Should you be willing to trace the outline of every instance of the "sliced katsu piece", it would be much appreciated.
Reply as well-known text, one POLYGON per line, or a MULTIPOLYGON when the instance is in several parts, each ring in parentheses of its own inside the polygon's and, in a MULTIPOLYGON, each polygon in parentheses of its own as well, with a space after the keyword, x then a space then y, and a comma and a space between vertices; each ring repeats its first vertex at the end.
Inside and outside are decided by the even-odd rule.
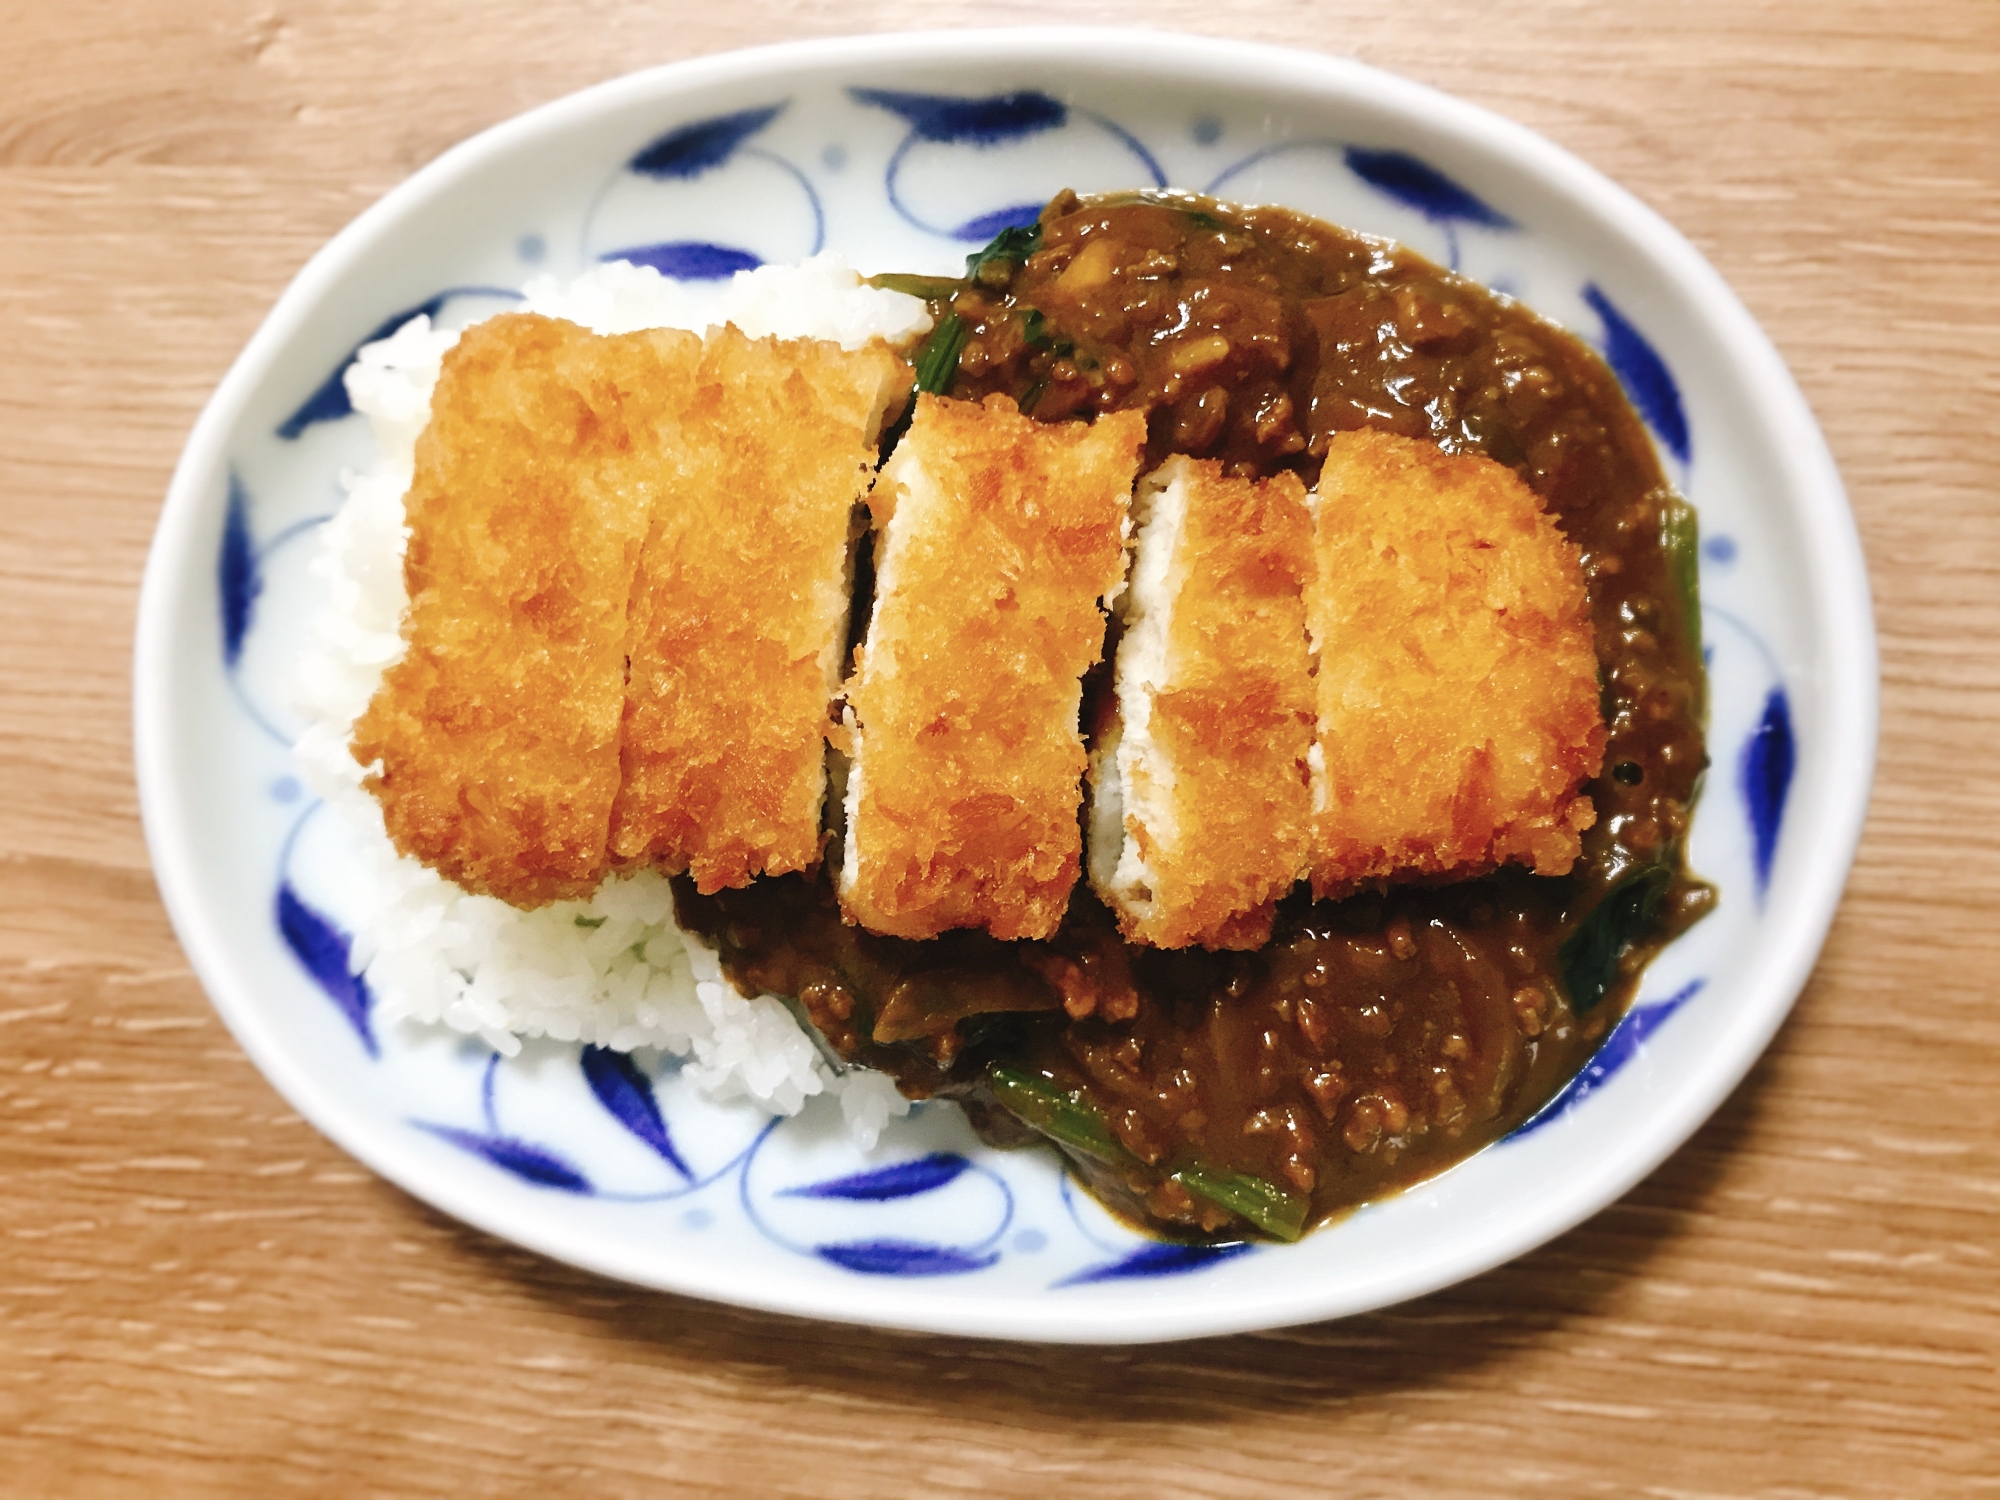
POLYGON ((1001 394, 977 404, 919 395, 913 422, 869 499, 877 534, 876 604, 847 697, 853 756, 846 801, 847 835, 839 892, 846 917, 875 932, 916 939, 971 926, 1003 939, 1048 937, 1063 916, 1081 862, 1078 816, 1085 755, 1079 731, 1081 677, 1102 653, 1106 605, 1123 586, 1131 490, 1146 433, 1142 414, 1101 415, 1094 423, 1034 423, 1001 394))
POLYGON ((1253 949, 1269 940, 1276 903, 1306 874, 1311 825, 1309 768, 1316 713, 1302 589, 1313 567, 1312 528, 1303 485, 1289 472, 1263 481, 1225 476, 1219 463, 1174 457, 1140 483, 1134 502, 1137 542, 1130 583, 1119 604, 1124 630, 1114 663, 1115 713, 1091 752, 1090 879, 1128 940, 1165 948, 1253 949))
POLYGON ((653 513, 635 584, 623 735, 623 782, 612 816, 613 861, 690 873, 703 893, 746 884, 753 876, 813 869, 821 861, 826 743, 847 634, 856 507, 868 487, 884 420, 902 406, 912 381, 908 365, 880 342, 852 352, 826 341, 752 339, 730 325, 709 334, 676 452, 671 487, 653 513))
POLYGON ((407 498, 405 654, 390 667, 351 740, 357 762, 380 767, 368 778, 394 844, 465 889, 526 907, 589 894, 607 870, 607 831, 618 786, 628 602, 671 434, 700 358, 700 339, 687 333, 656 331, 603 338, 569 322, 511 313, 471 326, 444 360, 407 498))
POLYGON ((1429 443, 1373 431, 1354 431, 1332 439, 1315 500, 1317 571, 1306 598, 1317 664, 1313 885, 1323 897, 1392 878, 1473 876, 1513 862, 1545 875, 1567 873, 1596 814, 1580 785, 1599 772, 1606 742, 1580 554, 1514 472, 1480 455, 1449 455, 1429 443))

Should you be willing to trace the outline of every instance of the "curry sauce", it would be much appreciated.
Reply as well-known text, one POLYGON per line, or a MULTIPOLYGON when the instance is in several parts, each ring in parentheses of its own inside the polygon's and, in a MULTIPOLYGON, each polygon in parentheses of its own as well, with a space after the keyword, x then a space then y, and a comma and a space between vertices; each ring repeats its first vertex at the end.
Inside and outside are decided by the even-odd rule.
POLYGON ((1250 478, 1290 471, 1312 486, 1333 434, 1366 426, 1486 456, 1518 473, 1582 553, 1608 739, 1603 774, 1584 787, 1598 813, 1569 875, 1544 877, 1513 870, 1445 885, 1395 884, 1320 903, 1303 888, 1281 903, 1270 942, 1257 952, 1166 951, 1123 943, 1108 910, 1081 884, 1048 942, 1002 942, 968 931, 914 943, 845 925, 827 877, 788 876, 706 896, 677 881, 680 921, 718 946, 738 987, 794 998, 841 1058, 886 1069, 908 1095, 960 1098, 983 1135, 1001 1144, 1053 1139, 1100 1198, 1134 1219, 1175 1235, 1295 1237, 1305 1226, 1434 1174, 1531 1118, 1581 1067, 1630 1002, 1647 960, 1710 906, 1714 892, 1685 869, 1684 844, 1705 760, 1692 513, 1667 484, 1649 438, 1603 361, 1572 334, 1404 249, 1275 208, 1236 208, 1181 193, 1080 200, 1068 193, 974 258, 963 281, 880 278, 930 297, 938 325, 916 360, 919 386, 968 400, 1004 392, 1036 421, 1065 422, 1122 410, 1145 414, 1148 465, 1185 453, 1250 478))

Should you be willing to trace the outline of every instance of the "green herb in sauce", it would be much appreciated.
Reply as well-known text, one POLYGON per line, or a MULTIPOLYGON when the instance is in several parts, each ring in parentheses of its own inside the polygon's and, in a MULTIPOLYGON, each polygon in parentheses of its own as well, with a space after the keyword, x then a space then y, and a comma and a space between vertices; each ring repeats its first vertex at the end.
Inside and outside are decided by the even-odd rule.
POLYGON ((1311 1207, 1309 1198, 1289 1192, 1257 1176, 1243 1172, 1190 1167, 1173 1174, 1172 1179, 1195 1194, 1235 1213, 1277 1239, 1290 1242, 1300 1237, 1311 1207))

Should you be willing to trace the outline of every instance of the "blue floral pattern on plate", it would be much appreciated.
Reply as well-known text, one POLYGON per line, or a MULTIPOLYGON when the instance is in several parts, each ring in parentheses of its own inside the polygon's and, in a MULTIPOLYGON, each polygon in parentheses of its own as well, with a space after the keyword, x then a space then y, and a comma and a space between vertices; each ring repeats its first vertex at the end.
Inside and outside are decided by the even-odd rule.
MULTIPOLYGON (((739 153, 773 163, 797 181, 814 220, 810 255, 825 246, 825 217, 819 196, 807 175, 784 157, 746 144, 784 110, 780 103, 695 122, 659 137, 631 158, 626 169, 635 176, 660 182, 687 182, 727 165, 739 153)), ((600 260, 622 260, 651 267, 672 278, 696 280, 725 278, 764 263, 755 252, 707 239, 684 239, 605 250, 598 255, 600 260)))
POLYGON ((1669 451, 1684 466, 1691 461, 1691 440, 1679 389, 1664 360, 1634 324, 1626 317, 1594 282, 1585 287, 1582 296, 1603 322, 1603 353, 1639 413, 1669 451))
POLYGON ((656 137, 629 157, 622 172, 600 190, 585 229, 591 257, 599 261, 625 260, 686 281, 721 279, 777 259, 802 258, 819 252, 826 244, 826 210, 810 176, 786 156, 755 142, 785 111, 788 100, 688 122, 656 137), (706 179, 712 181, 736 166, 777 172, 791 192, 766 195, 756 214, 733 226, 717 220, 702 224, 700 237, 679 234, 668 240, 630 232, 627 224, 676 224, 688 189, 706 179), (771 254, 771 221, 782 208, 801 230, 789 243, 790 254, 771 254))
POLYGON ((1044 92, 1028 89, 981 98, 874 88, 851 88, 848 93, 858 102, 903 118, 910 130, 891 154, 884 170, 884 188, 889 203, 906 222, 926 232, 970 244, 983 244, 1005 229, 1031 224, 1049 195, 989 209, 954 224, 942 224, 917 212, 904 194, 900 181, 911 152, 923 144, 983 150, 1062 130, 1075 120, 1091 124, 1124 147, 1151 187, 1166 188, 1168 179, 1157 161, 1138 136, 1101 112, 1072 107, 1044 92))

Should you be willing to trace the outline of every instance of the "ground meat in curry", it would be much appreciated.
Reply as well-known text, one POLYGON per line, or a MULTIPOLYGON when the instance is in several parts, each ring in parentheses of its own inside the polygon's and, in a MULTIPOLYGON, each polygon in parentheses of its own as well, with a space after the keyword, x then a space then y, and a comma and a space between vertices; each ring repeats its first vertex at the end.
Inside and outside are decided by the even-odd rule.
POLYGON ((1185 194, 1084 199, 1067 194, 978 256, 962 282, 883 278, 929 296, 940 324, 917 359, 919 382, 966 399, 1002 391, 1043 422, 1127 409, 1147 413, 1149 464, 1177 452, 1217 459, 1245 476, 1293 470, 1310 486, 1332 433, 1370 426, 1489 456, 1518 472, 1583 552, 1609 738, 1604 775, 1586 788, 1599 813, 1571 874, 1548 879, 1514 871, 1444 886, 1407 885, 1316 904, 1302 890, 1282 905, 1272 941, 1257 953, 1168 952, 1123 944, 1106 909, 1080 883, 1060 932, 1048 943, 1004 943, 966 932, 915 944, 845 926, 825 878, 785 877, 706 897, 677 882, 681 921, 718 944, 738 985, 795 998, 840 1056, 890 1070, 908 1094, 958 1097, 989 1140, 1055 1140, 1085 1182, 1118 1212, 1176 1236, 1296 1235, 1303 1227, 1437 1173, 1530 1118, 1576 1073, 1629 1004, 1647 960, 1709 907, 1713 891, 1686 871, 1683 848, 1705 756, 1691 512, 1667 484, 1646 434, 1602 360, 1571 334, 1404 249, 1275 208, 1235 208, 1185 194))

